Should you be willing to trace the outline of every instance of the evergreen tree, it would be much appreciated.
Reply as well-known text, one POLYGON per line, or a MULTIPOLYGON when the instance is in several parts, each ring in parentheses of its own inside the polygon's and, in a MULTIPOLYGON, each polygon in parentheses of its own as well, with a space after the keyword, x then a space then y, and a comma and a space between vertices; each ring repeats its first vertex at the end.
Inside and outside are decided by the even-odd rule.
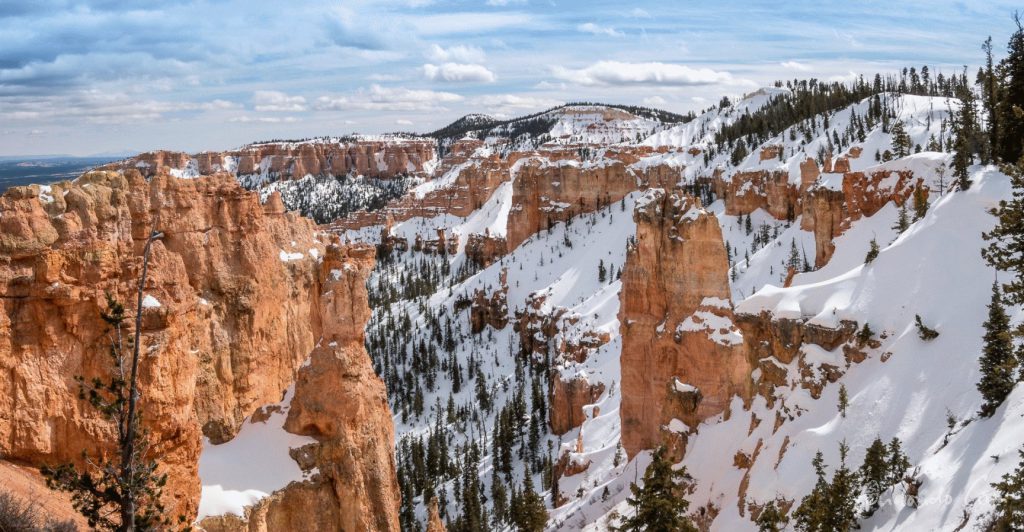
POLYGON ((984 417, 990 417, 1010 393, 1014 385, 1014 374, 1017 362, 1014 356, 1009 319, 1004 308, 997 283, 993 283, 991 301, 988 307, 989 315, 984 325, 985 330, 983 351, 980 362, 982 376, 977 386, 985 402, 978 413, 984 417))
POLYGON ((992 484, 998 495, 995 510, 995 517, 989 529, 995 532, 1007 532, 1024 530, 1024 449, 1019 452, 1021 460, 1017 467, 1013 472, 1005 474, 1000 481, 992 484))
POLYGON ((125 532, 160 529, 171 525, 160 498, 168 475, 157 473, 158 464, 152 457, 147 432, 142 426, 138 402, 142 395, 138 382, 141 343, 143 300, 152 242, 164 236, 162 232, 152 231, 144 246, 141 273, 137 288, 133 339, 128 341, 131 353, 125 352, 126 316, 125 307, 107 294, 107 310, 101 317, 110 328, 111 342, 109 352, 116 372, 106 381, 97 377, 87 383, 83 376, 75 376, 80 388, 79 396, 115 425, 118 449, 113 459, 86 456, 87 467, 83 470, 69 463, 42 468, 48 488, 70 493, 74 508, 88 521, 90 527, 125 532))
POLYGON ((870 516, 879 506, 879 499, 889 485, 889 476, 888 449, 879 437, 877 437, 868 448, 865 455, 864 461, 860 469, 860 475, 863 487, 869 503, 869 507, 864 516, 870 516))
POLYGON ((985 240, 991 242, 981 251, 988 264, 1000 270, 1012 272, 1014 276, 1010 282, 1003 285, 1006 301, 1012 304, 1024 304, 1024 168, 1008 168, 1012 190, 1012 197, 1009 202, 1002 201, 994 213, 998 220, 996 227, 990 232, 982 235, 985 240))
POLYGON ((534 490, 531 475, 527 474, 525 478, 523 492, 513 504, 512 509, 512 521, 521 532, 539 532, 543 531, 548 519, 547 511, 542 498, 534 490))
POLYGON ((1007 56, 1001 62, 998 70, 1001 81, 998 93, 997 111, 999 128, 998 149, 1001 160, 1008 163, 1018 163, 1024 153, 1024 28, 1019 12, 1013 16, 1017 26, 1007 45, 1007 56))
POLYGON ((624 520, 618 530, 625 532, 696 532, 696 528, 685 514, 690 504, 682 494, 685 483, 691 481, 684 468, 673 470, 672 464, 665 456, 665 447, 660 447, 653 453, 652 462, 644 472, 642 488, 632 483, 630 487, 633 496, 626 500, 634 509, 634 515, 624 520))
POLYGON ((910 137, 906 132, 902 121, 897 119, 893 125, 891 131, 894 154, 896 158, 900 158, 908 156, 910 152, 912 141, 910 137))
POLYGON ((904 232, 909 226, 909 221, 906 206, 906 201, 900 207, 898 212, 898 216, 896 221, 892 227, 892 229, 900 233, 904 232))
POLYGON ((974 161, 974 157, 979 151, 979 129, 977 121, 977 114, 976 101, 973 91, 968 87, 963 87, 959 92, 960 108, 953 116, 953 131, 955 138, 953 142, 953 158, 950 165, 960 190, 965 191, 970 187, 969 167, 974 161))
POLYGON ((855 506, 859 493, 859 479, 857 474, 849 469, 846 464, 848 447, 843 441, 840 445, 840 465, 833 475, 831 483, 825 480, 824 463, 820 450, 812 462, 816 472, 817 480, 812 492, 803 498, 799 506, 794 512, 794 521, 796 530, 804 532, 848 532, 857 526, 855 506))
POLYGON ((909 458, 903 453, 901 443, 899 439, 895 437, 890 442, 888 446, 887 481, 890 486, 895 485, 903 481, 910 466, 909 458))
POLYGON ((825 475, 823 454, 819 450, 812 461, 816 476, 816 484, 810 493, 802 499, 800 504, 794 512, 793 517, 796 530, 804 532, 829 532, 825 527, 827 523, 829 485, 825 475))
POLYGON ((795 237, 791 241, 791 247, 787 263, 787 267, 791 268, 795 271, 800 272, 802 263, 800 255, 795 242, 795 237))
POLYGON ((607 271, 604 264, 603 259, 600 258, 598 268, 598 279, 600 283, 604 283, 607 278, 607 271))
POLYGON ((845 384, 841 384, 838 394, 838 409, 840 413, 842 418, 845 418, 849 404, 849 399, 847 390, 845 384))
POLYGON ((981 82, 983 94, 983 103, 988 116, 988 138, 989 142, 988 151, 992 158, 998 154, 998 141, 1000 137, 999 126, 999 118, 997 112, 998 97, 997 92, 997 76, 994 68, 992 39, 990 35, 984 42, 982 46, 986 59, 983 78, 981 82))
POLYGON ((830 510, 826 522, 827 530, 842 532, 847 532, 857 527, 856 512, 856 502, 859 495, 859 475, 848 468, 846 464, 846 459, 849 449, 845 442, 840 442, 840 464, 833 476, 829 491, 829 506, 830 510))
POLYGON ((778 508, 774 500, 768 502, 762 509, 755 522, 758 527, 758 532, 782 532, 785 521, 785 516, 778 508))

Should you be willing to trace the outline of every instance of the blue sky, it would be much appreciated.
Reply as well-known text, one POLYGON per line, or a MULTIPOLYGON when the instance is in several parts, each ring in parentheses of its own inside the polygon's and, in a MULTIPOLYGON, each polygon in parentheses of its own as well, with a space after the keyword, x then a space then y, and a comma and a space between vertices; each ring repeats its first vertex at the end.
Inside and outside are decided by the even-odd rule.
POLYGON ((803 2, 635 2, 519 0, 448 1, 440 0, 310 1, 303 0, 85 1, 0 0, 0 155, 59 153, 83 154, 163 148, 191 151, 231 148, 253 140, 393 131, 429 131, 472 111, 512 117, 568 101, 597 101, 649 105, 679 112, 702 109, 725 95, 740 95, 779 78, 845 79, 924 63, 947 72, 981 61, 980 42, 990 33, 1000 51, 1012 29, 1013 2, 803 2))

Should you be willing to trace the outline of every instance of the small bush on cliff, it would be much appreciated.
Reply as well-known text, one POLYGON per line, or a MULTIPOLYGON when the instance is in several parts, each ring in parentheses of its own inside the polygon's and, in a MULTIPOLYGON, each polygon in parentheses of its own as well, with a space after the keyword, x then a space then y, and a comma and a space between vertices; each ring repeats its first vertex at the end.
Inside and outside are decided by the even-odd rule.
POLYGON ((78 529, 72 521, 58 521, 42 514, 43 507, 33 502, 21 499, 7 492, 0 492, 0 531, 20 532, 25 531, 72 532, 78 529))
POLYGON ((137 380, 139 367, 143 297, 151 244, 163 234, 153 231, 146 243, 143 255, 142 272, 138 286, 133 340, 125 341, 127 317, 124 306, 108 294, 106 312, 101 315, 109 327, 110 346, 109 353, 114 367, 112 374, 107 381, 97 377, 88 382, 83 376, 76 376, 80 386, 79 395, 116 427, 117 449, 114 458, 90 457, 83 450, 83 461, 88 465, 80 467, 67 463, 52 467, 44 467, 42 472, 50 489, 70 492, 74 508, 85 517, 92 528, 127 532, 165 528, 171 523, 161 502, 162 491, 168 476, 157 472, 157 462, 151 458, 146 431, 141 427, 138 401, 141 395, 137 380))
POLYGON ((879 248, 876 239, 873 237, 869 244, 869 250, 865 258, 865 265, 871 264, 877 257, 879 253, 879 248))
POLYGON ((683 495, 685 484, 691 480, 684 467, 674 471, 671 462, 665 455, 665 447, 660 447, 654 453, 652 462, 645 471, 642 488, 632 483, 630 487, 633 496, 626 500, 634 509, 633 516, 626 518, 618 529, 622 532, 696 532, 696 528, 686 514, 689 504, 683 495))
POLYGON ((930 328, 923 324, 921 317, 919 315, 915 315, 915 322, 918 332, 920 338, 925 341, 929 341, 934 339, 938 337, 939 333, 935 330, 930 328))

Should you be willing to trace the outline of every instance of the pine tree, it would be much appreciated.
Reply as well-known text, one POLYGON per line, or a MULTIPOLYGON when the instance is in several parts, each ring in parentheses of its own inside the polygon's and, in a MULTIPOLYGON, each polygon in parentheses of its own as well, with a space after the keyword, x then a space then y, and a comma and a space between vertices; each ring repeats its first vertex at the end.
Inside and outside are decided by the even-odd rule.
POLYGON ((893 125, 891 131, 892 139, 892 143, 896 158, 900 158, 908 156, 910 152, 912 141, 910 137, 906 132, 902 121, 897 119, 893 125))
POLYGON ((849 399, 847 390, 845 384, 841 384, 838 394, 838 409, 842 418, 845 418, 849 404, 849 399))
POLYGON ((825 477, 824 461, 822 453, 818 451, 812 461, 816 476, 816 484, 810 493, 802 499, 800 504, 793 514, 795 529, 804 532, 830 532, 826 528, 829 510, 828 506, 829 484, 825 477))
POLYGON ((665 456, 665 447, 659 447, 653 454, 651 463, 645 471, 642 488, 632 483, 630 487, 633 496, 626 500, 634 508, 634 515, 624 520, 618 530, 624 532, 696 532, 696 528, 685 514, 690 504, 683 496, 683 485, 691 480, 684 468, 673 470, 672 464, 665 456))
POLYGON ((778 508, 774 500, 768 502, 762 509, 755 522, 758 527, 758 532, 782 532, 785 521, 785 516, 778 508))
POLYGON ((1012 272, 1014 276, 1010 282, 1003 285, 1006 301, 1012 304, 1024 304, 1024 169, 1011 168, 1009 174, 1012 187, 1012 198, 1007 202, 1003 202, 993 211, 998 220, 996 227, 990 232, 982 235, 985 240, 991 242, 981 251, 988 264, 1000 270, 1012 272))
POLYGON ((994 158, 998 152, 998 141, 1000 137, 999 126, 999 117, 997 113, 998 98, 997 93, 997 76, 994 68, 992 40, 990 35, 984 42, 982 46, 986 59, 982 82, 984 107, 988 115, 988 138, 989 142, 988 153, 994 158))
POLYGON ((1020 13, 1015 13, 1014 17, 1017 27, 1007 45, 1007 56, 1001 61, 998 69, 1001 79, 998 95, 997 111, 999 126, 998 150, 1001 160, 1008 163, 1018 163, 1024 153, 1024 26, 1021 21, 1020 13))
POLYGON ((892 229, 900 233, 904 232, 909 226, 909 221, 906 206, 906 201, 900 207, 898 212, 898 216, 896 221, 892 227, 892 229))
POLYGON ((826 530, 841 532, 847 532, 857 527, 856 510, 856 502, 859 495, 859 475, 847 468, 846 459, 849 449, 845 442, 840 442, 840 464, 835 473, 829 488, 828 506, 830 510, 826 522, 826 530))
POLYGON ((864 516, 870 516, 879 506, 879 499, 889 485, 889 466, 887 458, 888 451, 886 446, 879 437, 877 437, 868 448, 865 455, 864 461, 860 469, 860 475, 863 487, 869 503, 869 507, 864 516))
POLYGON ((959 90, 960 108, 953 117, 953 132, 955 136, 953 143, 953 158, 950 165, 960 190, 965 191, 971 187, 971 181, 969 175, 969 167, 974 161, 974 157, 979 151, 979 130, 977 120, 976 100, 973 91, 968 87, 964 87, 959 90))
POLYGON ((795 242, 795 237, 791 241, 791 247, 787 263, 787 267, 791 268, 795 271, 800 271, 801 267, 801 258, 795 242))
POLYGON ((984 417, 990 417, 1010 393, 1014 385, 1014 374, 1017 362, 1014 356, 1009 319, 1004 308, 997 283, 993 283, 991 301, 988 307, 989 315, 984 325, 985 330, 983 352, 980 362, 982 377, 977 386, 985 402, 978 413, 984 417))
POLYGON ((869 250, 865 258, 865 265, 871 264, 877 257, 879 253, 879 248, 876 239, 872 238, 869 244, 869 250))
POLYGON ((893 486, 903 481, 910 466, 909 458, 903 452, 900 440, 895 436, 890 442, 888 446, 887 479, 888 485, 893 486))
POLYGON ((547 523, 548 515, 543 500, 534 490, 531 477, 528 473, 525 478, 523 491, 519 498, 518 503, 512 507, 512 518, 515 525, 523 532, 542 532, 547 523))
POLYGON ((599 282, 603 284, 607 278, 607 271, 604 264, 603 259, 600 258, 598 268, 598 278, 599 282))
POLYGON ((109 352, 116 370, 107 382, 97 377, 87 383, 83 376, 76 376, 80 389, 79 396, 115 425, 117 437, 116 458, 87 457, 88 469, 82 470, 69 463, 42 468, 48 488, 70 493, 74 507, 94 528, 127 532, 163 528, 171 524, 160 499, 168 475, 157 473, 158 464, 151 456, 147 432, 142 426, 137 404, 142 394, 138 383, 142 327, 143 299, 152 242, 164 236, 162 232, 152 231, 144 246, 141 275, 137 286, 134 337, 129 342, 131 353, 125 352, 126 315, 125 307, 107 294, 107 310, 101 317, 110 328, 111 343, 109 352))
POLYGON ((1017 467, 1013 472, 1005 474, 1000 481, 992 484, 998 495, 995 507, 995 518, 989 529, 995 532, 1007 532, 1024 530, 1024 449, 1019 452, 1021 460, 1017 467))

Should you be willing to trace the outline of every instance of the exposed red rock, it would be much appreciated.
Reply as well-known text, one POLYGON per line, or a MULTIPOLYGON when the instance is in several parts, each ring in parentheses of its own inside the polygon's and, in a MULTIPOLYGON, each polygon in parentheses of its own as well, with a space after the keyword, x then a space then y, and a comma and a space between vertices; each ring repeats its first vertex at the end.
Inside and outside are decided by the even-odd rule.
POLYGON ((701 420, 723 411, 734 395, 749 399, 752 386, 746 350, 735 331, 718 329, 717 321, 728 323, 732 315, 727 303, 730 297, 726 251, 716 217, 701 208, 696 199, 678 192, 668 193, 653 188, 638 204, 634 214, 637 225, 636 242, 629 247, 623 271, 620 314, 622 341, 622 402, 620 410, 623 446, 629 455, 668 442, 679 452, 680 438, 666 427, 675 418, 692 427, 701 420))
MULTIPOLYGON (((56 184, 43 199, 37 187, 15 187, 0 199, 0 288, 4 313, 0 313, 0 388, 14 391, 0 396, 0 455, 35 465, 80 460, 83 449, 94 455, 110 450, 114 428, 78 397, 76 374, 90 378, 109 374, 105 329, 99 314, 105 307, 105 292, 130 302, 138 274, 142 246, 150 230, 158 227, 166 236, 154 243, 146 292, 160 303, 145 309, 143 323, 144 359, 140 375, 145 426, 150 432, 153 448, 169 478, 165 502, 171 515, 194 516, 199 496, 198 461, 203 433, 216 443, 234 436, 243 420, 260 405, 277 402, 322 334, 360 339, 366 300, 336 310, 337 320, 326 321, 319 295, 325 280, 316 257, 326 252, 311 221, 283 212, 275 201, 264 205, 227 175, 188 180, 159 175, 148 181, 132 170, 123 173, 92 172, 73 183, 56 184)), ((359 392, 378 401, 372 410, 387 430, 381 433, 361 432, 359 452, 390 453, 390 417, 380 383, 371 372, 360 373, 359 392)), ((381 505, 397 499, 393 486, 382 482, 377 488, 345 494, 352 504, 381 505)), ((344 474, 394 478, 393 464, 366 461, 367 470, 347 470, 344 474)), ((345 360, 355 367, 370 365, 362 351, 345 360)))
POLYGON ((296 179, 309 175, 331 175, 338 176, 352 174, 380 178, 391 178, 395 176, 425 172, 435 159, 435 144, 432 140, 411 139, 278 142, 249 145, 236 150, 221 152, 205 152, 193 155, 180 152, 157 151, 144 153, 104 167, 108 169, 138 169, 146 178, 165 173, 185 172, 194 175, 207 175, 223 172, 238 176, 264 176, 269 181, 296 179))

